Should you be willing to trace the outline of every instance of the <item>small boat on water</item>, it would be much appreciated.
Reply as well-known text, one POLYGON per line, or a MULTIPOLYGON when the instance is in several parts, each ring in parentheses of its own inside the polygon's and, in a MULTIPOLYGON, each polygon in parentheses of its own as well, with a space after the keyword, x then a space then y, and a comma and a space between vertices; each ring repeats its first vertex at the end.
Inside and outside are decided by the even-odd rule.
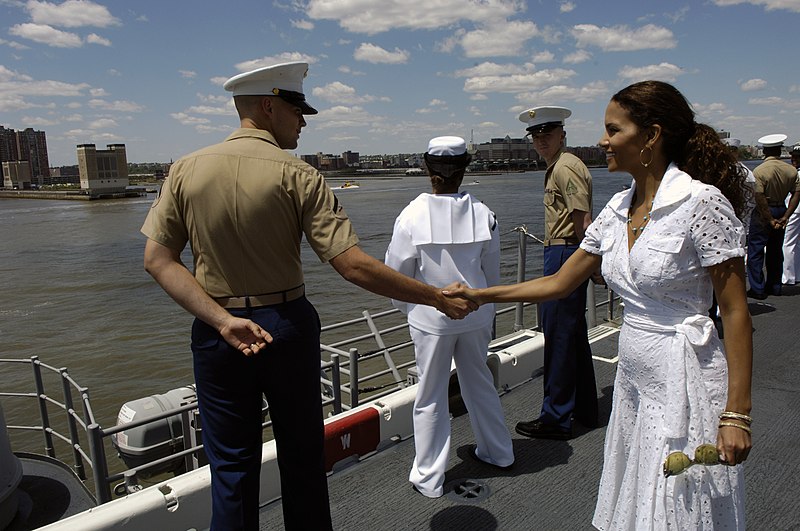
POLYGON ((360 187, 356 182, 350 181, 345 181, 342 185, 335 187, 331 187, 331 189, 335 191, 339 190, 343 190, 356 189, 360 187))

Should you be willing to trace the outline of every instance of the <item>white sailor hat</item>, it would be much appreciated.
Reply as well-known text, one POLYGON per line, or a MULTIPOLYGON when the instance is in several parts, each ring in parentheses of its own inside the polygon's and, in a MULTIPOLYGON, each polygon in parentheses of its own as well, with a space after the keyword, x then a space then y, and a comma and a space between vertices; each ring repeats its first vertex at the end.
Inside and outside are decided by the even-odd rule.
POLYGON ((758 139, 758 143, 762 145, 762 147, 774 147, 781 146, 788 137, 784 134, 771 134, 762 137, 758 139))
POLYGON ((227 80, 222 87, 226 90, 233 92, 233 96, 254 95, 273 95, 279 97, 301 109, 303 114, 317 114, 318 111, 306 103, 302 85, 308 71, 308 64, 304 62, 287 62, 257 69, 234 76, 227 80))
POLYGON ((723 141, 724 143, 733 148, 739 148, 741 144, 741 140, 734 138, 725 138, 723 141))
POLYGON ((793 146, 790 151, 790 154, 799 155, 800 155, 800 143, 798 143, 793 146))
POLYGON ((545 132, 555 126, 563 126, 565 119, 571 115, 571 111, 567 108, 556 106, 538 106, 522 112, 519 116, 519 120, 527 124, 526 130, 531 134, 535 134, 545 132))
POLYGON ((454 136, 442 136, 433 138, 429 142, 427 152, 428 155, 437 156, 458 156, 466 153, 466 143, 463 138, 454 136))

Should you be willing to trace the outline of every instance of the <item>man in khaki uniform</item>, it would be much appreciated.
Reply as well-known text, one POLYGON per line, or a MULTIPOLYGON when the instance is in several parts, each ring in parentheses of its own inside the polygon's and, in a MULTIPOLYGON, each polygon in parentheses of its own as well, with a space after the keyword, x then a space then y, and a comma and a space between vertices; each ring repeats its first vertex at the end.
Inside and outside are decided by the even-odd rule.
POLYGON ((748 297, 763 301, 768 295, 781 295, 782 288, 783 256, 783 247, 786 224, 800 202, 800 185, 796 168, 780 160, 783 143, 788 136, 781 134, 772 134, 760 138, 758 142, 763 146, 764 162, 755 168, 753 172, 756 179, 755 192, 756 207, 751 218, 747 251, 748 297), (787 208, 785 199, 790 193, 791 197, 787 208), (766 281, 763 275, 766 267, 766 281))
POLYGON ((296 148, 301 128, 306 125, 303 114, 317 114, 306 102, 301 86, 309 65, 295 62, 258 69, 230 78, 223 87, 232 92, 241 124, 224 142, 202 149, 175 162, 141 230, 148 237, 144 256, 145 268, 174 300, 196 317, 192 329, 192 348, 204 443, 212 474, 212 530, 257 529, 261 454, 261 396, 265 395, 269 404, 281 475, 282 502, 286 529, 332 529, 323 452, 324 434, 320 390, 320 325, 318 315, 305 296, 299 245, 303 234, 321 260, 329 262, 347 281, 393 299, 434 306, 452 318, 463 318, 475 305, 444 297, 440 290, 395 272, 361 250, 351 223, 319 172, 283 150, 296 148), (179 255, 188 242, 192 247, 194 275, 182 263, 179 255))
MULTIPOLYGON (((541 304, 543 330, 545 338, 543 386, 544 394, 540 416, 532 421, 519 422, 516 426, 517 433, 531 438, 571 439, 573 417, 587 427, 596 428, 598 411, 596 385, 585 317, 587 281, 566 298, 541 304)), ((530 109, 520 114, 519 119, 526 124, 537 152, 547 163, 544 184, 545 228, 543 275, 553 275, 578 248, 591 221, 592 203, 592 190, 591 175, 582 161, 565 150, 564 120, 571 115, 571 110, 562 107, 546 106, 530 109)))

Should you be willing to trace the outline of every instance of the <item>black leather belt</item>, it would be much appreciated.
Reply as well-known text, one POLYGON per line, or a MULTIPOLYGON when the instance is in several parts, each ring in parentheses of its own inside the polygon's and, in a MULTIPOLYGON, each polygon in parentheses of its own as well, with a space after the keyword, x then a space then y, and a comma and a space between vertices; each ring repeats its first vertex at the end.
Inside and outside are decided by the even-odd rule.
POLYGON ((304 283, 299 286, 288 290, 259 295, 249 296, 224 297, 214 299, 218 304, 224 308, 229 309, 240 309, 249 308, 279 304, 296 300, 304 295, 304 283))

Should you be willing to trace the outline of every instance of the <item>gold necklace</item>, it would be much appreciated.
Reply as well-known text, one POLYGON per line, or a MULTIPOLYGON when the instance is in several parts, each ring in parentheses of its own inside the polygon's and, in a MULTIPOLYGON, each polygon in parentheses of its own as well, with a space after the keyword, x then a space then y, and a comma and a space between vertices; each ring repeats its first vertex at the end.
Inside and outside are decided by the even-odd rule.
MULTIPOLYGON (((653 200, 651 199, 647 214, 643 216, 643 221, 636 227, 632 226, 632 207, 629 207, 628 213, 628 217, 627 222, 632 231, 634 241, 638 238, 641 234, 651 218, 652 207, 653 205, 653 200)), ((633 197, 632 204, 635 199, 633 197)))

